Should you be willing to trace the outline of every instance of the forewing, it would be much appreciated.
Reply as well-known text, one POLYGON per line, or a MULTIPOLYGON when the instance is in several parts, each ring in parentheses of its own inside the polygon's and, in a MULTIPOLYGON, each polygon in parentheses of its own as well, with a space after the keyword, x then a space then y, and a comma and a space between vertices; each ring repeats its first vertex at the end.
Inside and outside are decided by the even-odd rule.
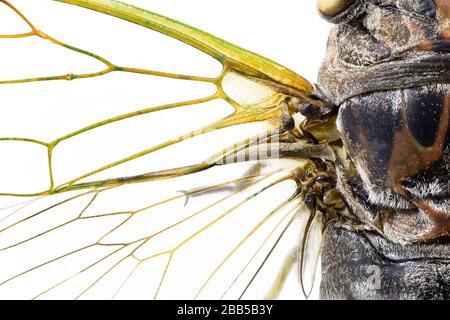
POLYGON ((282 102, 289 93, 305 100, 312 87, 306 80, 280 65, 196 29, 156 14, 114 1, 97 0, 81 1, 60 1, 86 8, 79 8, 51 1, 2 1, 0 10, 11 19, 2 20, 15 26, 1 29, 4 54, 0 86, 3 109, 0 138, 2 157, 0 252, 2 268, 0 292, 3 297, 38 298, 122 298, 239 297, 247 290, 267 254, 296 216, 301 203, 294 173, 308 161, 281 160, 268 146, 287 131, 283 119, 287 111, 282 102), (210 66, 202 70, 182 62, 190 54, 199 65, 210 66), (160 32, 202 51, 205 55, 172 39, 161 37, 160 32))

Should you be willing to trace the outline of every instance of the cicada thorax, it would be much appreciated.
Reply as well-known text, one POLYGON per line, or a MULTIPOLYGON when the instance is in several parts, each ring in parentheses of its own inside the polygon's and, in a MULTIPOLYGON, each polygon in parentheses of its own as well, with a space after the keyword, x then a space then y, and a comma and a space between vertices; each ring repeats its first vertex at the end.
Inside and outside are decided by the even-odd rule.
POLYGON ((450 83, 450 50, 449 31, 450 7, 447 1, 433 0, 354 0, 345 2, 345 7, 328 19, 339 22, 332 30, 329 40, 327 54, 319 75, 319 86, 328 99, 340 107, 337 123, 342 138, 357 174, 350 178, 349 172, 340 174, 340 188, 350 207, 362 222, 392 240, 403 243, 433 239, 450 233, 450 225, 447 218, 450 214, 450 207, 446 199, 449 194, 449 146, 450 86, 445 83, 450 83))
POLYGON ((338 124, 358 173, 349 183, 350 187, 347 197, 351 198, 351 202, 363 202, 366 219, 390 239, 404 243, 431 239, 447 235, 450 229, 448 220, 450 209, 448 200, 450 172, 448 167, 450 162, 450 85, 435 84, 423 87, 409 88, 364 94, 346 101, 341 107, 338 124))
POLYGON ((338 188, 355 219, 342 218, 329 224, 325 231, 322 261, 322 277, 321 292, 322 298, 367 298, 446 299, 450 297, 450 276, 448 238, 450 232, 450 2, 446 0, 357 0, 353 1, 336 1, 338 10, 321 13, 335 24, 330 34, 326 56, 319 74, 318 86, 329 101, 339 106, 337 124, 343 143, 342 153, 336 157, 338 188))

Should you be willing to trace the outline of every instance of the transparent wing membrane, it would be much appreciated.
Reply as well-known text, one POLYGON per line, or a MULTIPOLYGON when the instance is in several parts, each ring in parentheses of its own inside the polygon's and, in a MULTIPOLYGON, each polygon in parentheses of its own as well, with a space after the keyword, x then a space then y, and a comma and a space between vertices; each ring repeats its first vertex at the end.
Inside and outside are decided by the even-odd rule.
MULTIPOLYGON (((94 0, 90 1, 0 0, 0 46, 2 53, 0 79, 0 102, 3 108, 0 123, 0 266, 0 297, 35 299, 69 298, 73 299, 112 298, 265 298, 285 258, 301 241, 302 229, 309 228, 308 217, 313 214, 303 203, 306 190, 300 180, 314 165, 308 160, 310 153, 325 154, 327 149, 311 145, 297 132, 297 144, 291 144, 292 128, 286 121, 290 111, 285 101, 289 95, 307 101, 312 86, 299 76, 275 63, 176 21, 114 1, 94 0), (288 233, 298 241, 280 251, 280 244, 288 233), (292 151, 301 155, 292 161, 292 151)), ((317 237, 313 230, 306 238, 317 237)))

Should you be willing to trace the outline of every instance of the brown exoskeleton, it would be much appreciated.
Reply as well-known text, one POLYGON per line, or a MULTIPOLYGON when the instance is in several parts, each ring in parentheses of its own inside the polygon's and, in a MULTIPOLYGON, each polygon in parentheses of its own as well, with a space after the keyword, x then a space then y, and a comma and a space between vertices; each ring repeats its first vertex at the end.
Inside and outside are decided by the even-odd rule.
POLYGON ((351 223, 349 218, 338 219, 328 224, 325 230, 325 240, 322 250, 322 272, 321 297, 327 299, 343 298, 418 299, 450 299, 450 254, 448 238, 450 227, 450 129, 450 2, 445 0, 381 0, 327 1, 318 1, 319 11, 335 25, 330 34, 326 58, 320 71, 318 85, 326 99, 340 107, 336 123, 348 154, 337 166, 337 187, 355 218, 351 223), (351 172, 342 164, 349 160, 357 172, 351 172), (376 276, 379 281, 369 281, 370 276, 376 276))

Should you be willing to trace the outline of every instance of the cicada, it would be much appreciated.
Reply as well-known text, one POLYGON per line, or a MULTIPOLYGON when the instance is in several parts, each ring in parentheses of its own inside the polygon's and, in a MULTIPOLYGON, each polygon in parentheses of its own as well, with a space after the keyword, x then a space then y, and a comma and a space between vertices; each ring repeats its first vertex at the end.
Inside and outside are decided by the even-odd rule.
POLYGON ((5 55, 0 84, 3 113, 0 138, 1 156, 0 294, 2 298, 58 299, 131 298, 270 298, 278 298, 295 273, 299 287, 295 297, 309 297, 320 282, 321 298, 444 298, 448 296, 446 255, 448 174, 447 157, 448 100, 446 93, 449 78, 448 47, 450 8, 446 1, 318 0, 319 13, 334 24, 316 86, 284 66, 184 23, 132 5, 112 0, 0 0, 6 21, 15 27, 0 29, 5 55))

